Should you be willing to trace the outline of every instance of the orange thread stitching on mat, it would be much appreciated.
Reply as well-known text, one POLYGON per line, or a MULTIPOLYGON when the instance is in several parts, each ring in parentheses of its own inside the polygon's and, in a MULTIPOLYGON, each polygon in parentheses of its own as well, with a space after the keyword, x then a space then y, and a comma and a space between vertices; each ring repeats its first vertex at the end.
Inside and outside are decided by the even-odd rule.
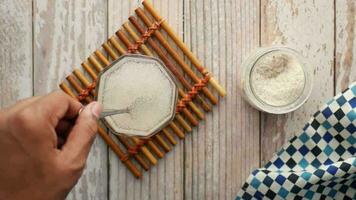
POLYGON ((176 112, 177 114, 181 112, 182 110, 186 108, 186 104, 192 101, 192 100, 198 93, 209 81, 211 77, 210 73, 205 73, 204 77, 197 83, 195 84, 194 85, 185 97, 182 98, 178 103, 176 107, 176 112))
POLYGON ((88 97, 91 91, 95 89, 96 85, 96 83, 94 80, 90 85, 79 93, 77 98, 80 102, 81 101, 88 97))
POLYGON ((146 31, 144 34, 142 34, 141 38, 135 42, 136 43, 128 47, 128 53, 134 53, 138 51, 139 47, 147 41, 147 39, 151 37, 153 33, 161 27, 161 25, 164 21, 164 19, 163 19, 158 22, 154 22, 146 31))
MULTIPOLYGON (((128 53, 134 53, 138 50, 140 46, 146 42, 148 38, 150 38, 154 32, 160 28, 162 23, 164 22, 164 19, 163 19, 158 22, 154 22, 141 37, 141 38, 132 45, 128 47, 128 53)), ((78 98, 79 101, 81 101, 88 97, 90 93, 94 88, 95 90, 96 85, 95 81, 85 89, 79 93, 78 98)))
POLYGON ((119 159, 123 162, 127 162, 129 160, 129 156, 125 154, 123 155, 125 156, 123 156, 119 159))
POLYGON ((132 146, 128 147, 128 153, 131 155, 137 154, 139 150, 148 140, 146 139, 140 139, 135 146, 132 146))

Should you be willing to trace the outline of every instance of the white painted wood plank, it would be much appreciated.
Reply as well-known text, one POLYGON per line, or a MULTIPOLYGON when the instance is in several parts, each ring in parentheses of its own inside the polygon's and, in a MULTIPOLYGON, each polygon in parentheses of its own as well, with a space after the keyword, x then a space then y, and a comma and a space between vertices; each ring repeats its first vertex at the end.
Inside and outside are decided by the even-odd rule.
MULTIPOLYGON (((183 144, 181 140, 169 153, 147 172, 145 172, 143 178, 140 180, 136 180, 132 175, 117 158, 112 152, 109 153, 110 163, 110 199, 164 199, 183 199, 183 144)), ((109 19, 108 17, 109 36, 113 35, 127 19, 133 13, 135 8, 140 5, 141 0, 132 0, 128 1, 124 0, 120 1, 109 0, 109 19)), ((169 1, 157 0, 152 2, 155 7, 160 13, 181 36, 183 32, 183 1, 169 1)))
MULTIPOLYGON (((258 124, 258 113, 247 105, 237 93, 238 74, 237 69, 242 60, 258 43, 258 12, 259 6, 257 1, 184 1, 185 21, 184 38, 206 65, 227 89, 229 95, 213 113, 208 115, 207 122, 185 140, 185 154, 182 142, 141 180, 135 180, 114 155, 110 152, 110 198, 115 199, 182 199, 184 194, 185 199, 232 199, 252 168, 258 166, 259 153, 256 147, 259 143, 258 124), (184 162, 182 153, 186 155, 184 162)), ((333 14, 325 15, 325 12, 333 13, 333 2, 320 0, 311 2, 295 0, 290 1, 262 0, 262 46, 277 44, 287 45, 301 51, 315 68, 315 85, 313 95, 306 105, 292 114, 279 116, 262 114, 262 142, 261 151, 263 164, 294 132, 291 130, 300 130, 304 123, 323 101, 333 95, 333 14)), ((106 39, 106 2, 97 0, 56 2, 34 0, 35 13, 34 17, 35 95, 45 94, 57 88, 58 82, 106 39)), ((0 70, 1 92, 0 106, 4 107, 18 99, 32 95, 32 8, 31 1, 13 1, 3 0, 0 4, 0 70)), ((351 0, 336 0, 336 52, 335 91, 341 91, 351 82, 356 80, 355 63, 355 2, 351 0)), ((84 176, 69 197, 73 199, 106 199, 107 195, 106 146, 99 138, 95 144, 84 176)), ((109 34, 112 35, 138 4, 139 0, 129 1, 109 1, 109 34)), ((154 1, 155 5, 182 37, 183 35, 183 2, 174 2, 154 1)))
POLYGON ((32 7, 32 1, 30 0, 22 1, 14 0, 1 0, 0 3, 0 108, 13 104, 15 101, 23 98, 32 96, 33 91, 32 76, 32 7))
POLYGON ((274 115, 262 114, 261 138, 262 144, 261 151, 262 165, 271 158, 274 152, 278 149, 293 135, 301 131, 304 125, 317 110, 322 103, 333 96, 334 85, 333 81, 334 73, 333 67, 334 63, 333 55, 334 45, 334 19, 333 14, 334 12, 333 1, 315 0, 317 1, 292 0, 288 1, 268 0, 262 0, 262 26, 261 30, 262 46, 281 45, 286 45, 299 51, 305 56, 314 72, 314 86, 311 97, 301 108, 292 113, 284 115, 274 115))
POLYGON ((356 2, 353 0, 337 0, 336 3, 336 49, 336 53, 335 84, 335 89, 337 93, 347 88, 348 85, 356 80, 356 2))
POLYGON ((222 1, 190 1, 186 0, 184 5, 185 9, 185 41, 197 55, 203 63, 213 74, 227 90, 227 97, 220 100, 219 105, 215 107, 212 113, 207 114, 206 120, 185 141, 185 199, 233 199, 253 167, 257 167, 259 163, 259 113, 242 100, 241 96, 237 91, 239 79, 238 70, 243 58, 251 51, 259 45, 259 1, 236 1, 232 0, 222 1))
MULTIPOLYGON (((104 0, 80 0, 62 1, 34 0, 34 67, 35 95, 41 95, 58 89, 58 85, 75 67, 79 67, 81 62, 89 56, 95 49, 99 47, 106 38, 107 22, 107 2, 104 0)), ((107 145, 98 137, 95 141, 90 153, 86 168, 83 175, 68 197, 68 199, 107 199, 107 176, 107 145)))

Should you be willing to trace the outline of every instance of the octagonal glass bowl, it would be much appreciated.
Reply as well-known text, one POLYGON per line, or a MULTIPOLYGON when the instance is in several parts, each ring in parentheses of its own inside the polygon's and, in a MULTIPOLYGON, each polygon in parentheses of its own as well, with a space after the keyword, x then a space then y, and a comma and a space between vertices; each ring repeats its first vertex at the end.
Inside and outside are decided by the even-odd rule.
POLYGON ((100 73, 98 77, 98 84, 96 88, 96 100, 104 105, 104 110, 109 109, 128 109, 130 112, 104 117, 102 120, 109 129, 114 133, 128 136, 149 137, 156 133, 174 119, 178 93, 177 84, 175 78, 167 69, 161 61, 155 58, 139 55, 126 55, 121 57, 100 73))

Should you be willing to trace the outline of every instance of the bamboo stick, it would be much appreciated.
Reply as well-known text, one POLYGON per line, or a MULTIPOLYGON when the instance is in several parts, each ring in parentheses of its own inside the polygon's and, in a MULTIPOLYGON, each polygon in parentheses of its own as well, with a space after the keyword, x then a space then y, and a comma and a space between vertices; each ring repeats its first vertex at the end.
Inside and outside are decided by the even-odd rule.
POLYGON ((147 142, 147 146, 151 148, 150 149, 160 158, 163 158, 165 153, 161 151, 158 147, 152 140, 148 140, 147 142))
MULTIPOLYGON (((73 72, 73 73, 80 81, 86 88, 90 86, 90 82, 89 81, 79 69, 75 69, 73 72)), ((95 95, 95 90, 91 90, 90 92, 94 97, 95 95)))
MULTIPOLYGON (((186 74, 196 83, 197 83, 201 80, 200 79, 192 70, 186 63, 170 45, 164 38, 160 32, 156 30, 153 34, 173 58, 181 67, 186 74)), ((153 22, 145 15, 142 8, 139 8, 135 10, 136 13, 144 23, 148 27, 152 26, 153 22)), ((215 104, 218 102, 217 98, 213 95, 207 87, 203 87, 202 90, 204 94, 206 94, 213 104, 215 104)))
POLYGON ((102 46, 107 53, 108 51, 109 56, 114 60, 118 59, 119 57, 109 45, 108 42, 105 42, 102 46))
MULTIPOLYGON (((151 152, 146 146, 142 145, 140 148, 140 150, 146 157, 152 165, 156 165, 158 161, 153 155, 151 152)), ((135 146, 140 142, 140 140, 136 138, 131 138, 131 140, 135 146)), ((124 137, 121 138, 125 139, 124 137)))
MULTIPOLYGON (((149 56, 153 56, 153 55, 150 50, 149 50, 145 44, 142 44, 139 46, 139 50, 140 48, 143 52, 145 54, 149 56)), ((124 44, 131 43, 131 41, 127 38, 129 37, 123 37, 119 36, 118 32, 114 33, 119 37, 124 44)), ((130 34, 132 34, 131 32, 130 34)))
POLYGON ((161 134, 156 134, 154 137, 159 145, 163 148, 165 152, 167 152, 171 151, 171 148, 164 140, 160 135, 161 134))
MULTIPOLYGON (((192 86, 191 85, 177 69, 177 68, 174 63, 172 63, 165 54, 155 41, 151 38, 148 38, 147 41, 157 54, 170 70, 177 78, 182 84, 183 86, 189 90, 191 90, 192 86)), ((146 32, 145 31, 142 26, 137 20, 135 17, 132 16, 128 18, 131 22, 140 33, 140 34, 144 34, 146 32)), ((196 98, 202 103, 204 103, 205 102, 203 98, 198 94, 197 93, 196 98)), ((211 96, 205 95, 209 98, 211 96)), ((213 101, 215 100, 211 99, 209 100, 213 101)), ((211 109, 209 105, 209 110, 211 109)))
MULTIPOLYGON (((140 154, 136 153, 134 154, 133 155, 133 156, 142 167, 147 171, 149 168, 150 167, 148 163, 142 158, 140 154)), ((117 137, 122 144, 128 149, 133 148, 133 146, 129 143, 127 139, 123 138, 123 136, 117 136, 117 137)), ((157 160, 154 162, 157 163, 157 160)))
MULTIPOLYGON (((78 94, 82 91, 83 91, 83 88, 82 87, 76 79, 74 75, 71 74, 66 77, 67 80, 70 84, 75 90, 78 94)), ((94 99, 90 96, 88 96, 84 99, 88 102, 94 101, 92 100, 94 99)))
MULTIPOLYGON (((135 32, 131 26, 130 26, 129 22, 127 22, 123 24, 123 26, 127 31, 133 38, 136 41, 138 41, 140 38, 135 32)), ((200 119, 204 119, 204 115, 200 110, 193 102, 189 102, 188 104, 189 106, 192 110, 200 119)), ((185 95, 182 89, 180 88, 178 88, 179 93, 181 97, 184 97, 185 95)), ((152 53, 149 49, 148 52, 150 54, 145 54, 148 55, 152 54, 152 53)), ((145 44, 140 45, 142 46, 145 44)))
POLYGON ((74 69, 73 73, 82 83, 85 87, 88 87, 90 85, 90 81, 89 83, 88 79, 86 79, 83 73, 78 69, 74 69))
MULTIPOLYGON (((188 104, 191 109, 198 117, 198 118, 203 119, 204 119, 204 115, 202 111, 197 107, 193 101, 189 101, 191 102, 188 102, 188 104)), ((180 93, 181 98, 185 97, 183 96, 186 95, 180 87, 178 90, 179 95, 180 93)), ((185 110, 184 108, 183 111, 185 110)))
MULTIPOLYGON (((200 71, 204 70, 207 71, 201 66, 203 66, 200 62, 184 43, 174 32, 172 28, 170 27, 166 21, 164 21, 161 26, 167 33, 171 38, 184 53, 192 63, 195 67, 200 71), (198 69, 203 69, 201 70, 198 69)), ((151 3, 148 2, 150 1, 144 0, 142 3, 144 6, 148 11, 155 19, 155 20, 160 21, 163 19, 153 7, 151 3)), ((218 84, 218 83, 212 76, 209 81, 210 84, 217 90, 220 95, 221 96, 225 96, 226 92, 224 88, 218 84)))
POLYGON ((173 136, 172 136, 170 132, 168 132, 167 128, 163 128, 162 131, 164 135, 165 135, 167 139, 172 145, 176 145, 177 143, 173 136))
MULTIPOLYGON (((190 121, 193 126, 197 126, 199 123, 199 122, 191 113, 187 108, 184 108, 182 111, 184 115, 185 116, 186 116, 189 121, 190 121)), ((180 117, 182 116, 179 114, 175 114, 180 117)))
MULTIPOLYGON (((132 173, 136 178, 139 178, 143 175, 129 159, 123 160, 122 159, 127 156, 106 132, 101 127, 99 123, 98 125, 98 133, 105 142, 122 161, 124 164, 132 173)), ((73 94, 75 99, 76 97, 73 92, 65 83, 61 83, 60 86, 62 89, 65 88, 63 91, 73 97, 73 94)))
POLYGON ((99 62, 95 59, 93 55, 90 55, 88 59, 91 64, 93 64, 94 68, 95 66, 96 71, 100 72, 103 68, 99 62))
POLYGON ((93 67, 90 67, 88 63, 84 62, 81 64, 84 69, 86 70, 93 80, 96 80, 97 79, 97 75, 92 68, 93 67))
POLYGON ((175 117, 179 123, 183 128, 184 129, 189 132, 193 131, 192 130, 192 129, 189 124, 185 121, 181 115, 177 114, 176 115, 175 117))
POLYGON ((70 96, 76 99, 77 97, 76 96, 68 86, 67 84, 63 83, 61 83, 60 86, 61 89, 70 96))
POLYGON ((170 123, 169 126, 176 134, 180 139, 186 138, 185 137, 185 136, 183 132, 181 132, 177 125, 174 123, 170 123))
MULTIPOLYGON (((129 40, 122 30, 120 30, 116 32, 116 34, 124 44, 128 47, 132 45, 133 45, 129 40)), ((183 109, 183 112, 188 119, 191 123, 191 124, 195 126, 199 123, 195 117, 190 113, 188 109, 184 108, 186 109, 183 109)), ((188 127, 189 130, 185 129, 190 132, 191 131, 191 127, 188 126, 188 125, 182 117, 178 114, 177 113, 176 117, 180 118, 179 121, 183 121, 183 124, 181 125, 188 127)), ((151 54, 152 56, 152 54, 149 50, 149 54, 151 54)))
POLYGON ((98 50, 97 50, 94 52, 97 57, 98 57, 101 62, 103 62, 103 63, 105 66, 103 67, 107 67, 107 66, 111 64, 110 63, 108 59, 106 59, 106 57, 98 50))
MULTIPOLYGON (((98 131, 99 134, 103 139, 108 146, 117 154, 119 158, 122 158, 127 155, 125 155, 120 148, 106 132, 99 126, 98 131)), ((130 159, 128 159, 122 162, 126 165, 126 166, 133 174, 136 178, 140 178, 142 175, 140 171, 134 166, 130 159)))
MULTIPOLYGON (((148 147, 149 146, 152 151, 160 158, 163 158, 164 157, 164 153, 150 140, 149 141, 148 139, 146 143, 148 147)), ((136 137, 132 137, 133 140, 136 144, 139 143, 140 139, 136 137)))
MULTIPOLYGON (((133 156, 136 160, 143 168, 146 172, 148 170, 150 166, 149 165, 140 155, 136 153, 137 154, 133 154, 133 156)), ((123 145, 128 149, 132 147, 131 146, 128 142, 127 140, 121 140, 118 136, 118 138, 123 145)))
MULTIPOLYGON (((195 102, 189 102, 188 104, 189 106, 198 117, 198 118, 202 120, 206 118, 205 117, 203 113, 194 103, 195 102)), ((178 91, 179 95, 183 98, 186 94, 182 91, 184 90, 179 89, 178 91)))
POLYGON ((114 47, 121 55, 124 55, 126 52, 121 46, 118 42, 118 40, 117 42, 114 36, 110 38, 109 41, 114 47))
MULTIPOLYGON (((67 80, 77 92, 78 94, 83 90, 79 83, 77 82, 75 77, 71 74, 66 77, 67 80)), ((85 98, 85 101, 90 102, 93 100, 90 96, 89 96, 85 98)))

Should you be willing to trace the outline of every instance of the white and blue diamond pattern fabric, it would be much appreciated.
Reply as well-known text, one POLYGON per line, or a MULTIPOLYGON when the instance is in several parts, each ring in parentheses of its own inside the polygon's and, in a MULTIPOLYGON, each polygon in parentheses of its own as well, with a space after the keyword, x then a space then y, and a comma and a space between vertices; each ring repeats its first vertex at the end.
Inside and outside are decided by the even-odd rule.
POLYGON ((356 137, 356 82, 342 93, 336 96, 319 110, 306 125, 301 133, 295 136, 262 168, 253 171, 239 192, 236 199, 342 199, 347 200, 356 199, 356 137))

